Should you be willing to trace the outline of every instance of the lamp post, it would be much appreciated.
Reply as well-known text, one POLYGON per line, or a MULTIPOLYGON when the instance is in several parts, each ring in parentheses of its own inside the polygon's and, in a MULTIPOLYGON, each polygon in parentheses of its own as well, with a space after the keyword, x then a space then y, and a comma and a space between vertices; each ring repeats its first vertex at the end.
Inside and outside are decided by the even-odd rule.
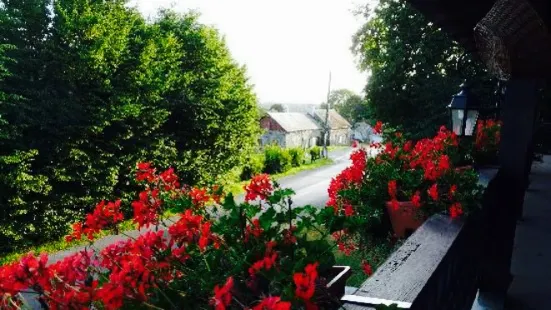
POLYGON ((465 82, 460 86, 461 90, 458 94, 452 96, 451 102, 448 106, 451 115, 452 129, 454 133, 461 137, 466 137, 473 136, 475 128, 480 112, 480 106, 478 100, 470 92, 469 85, 465 82))

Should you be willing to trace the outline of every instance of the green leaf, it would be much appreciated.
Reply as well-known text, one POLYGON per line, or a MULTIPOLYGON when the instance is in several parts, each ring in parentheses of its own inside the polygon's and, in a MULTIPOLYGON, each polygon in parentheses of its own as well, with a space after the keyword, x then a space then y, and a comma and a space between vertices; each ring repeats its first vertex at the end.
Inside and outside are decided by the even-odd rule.
POLYGON ((274 218, 276 214, 276 211, 273 209, 275 208, 269 208, 259 216, 259 218, 260 226, 265 230, 267 230, 271 228, 273 221, 274 223, 274 218))

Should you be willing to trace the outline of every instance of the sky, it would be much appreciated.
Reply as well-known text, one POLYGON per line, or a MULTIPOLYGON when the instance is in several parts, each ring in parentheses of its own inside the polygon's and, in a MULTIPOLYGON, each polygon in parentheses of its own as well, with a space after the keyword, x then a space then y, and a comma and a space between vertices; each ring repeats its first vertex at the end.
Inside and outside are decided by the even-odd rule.
POLYGON ((200 22, 215 26, 225 38, 226 42, 233 57, 238 63, 247 67, 247 73, 261 103, 292 103, 319 104, 326 100, 330 71, 332 76, 331 89, 346 88, 361 94, 367 80, 367 74, 360 72, 357 68, 356 59, 351 52, 352 36, 362 23, 361 17, 356 17, 352 12, 361 2, 355 0, 175 0, 133 0, 144 16, 154 16, 160 7, 172 7, 175 11, 183 12, 193 9, 201 13, 200 22))

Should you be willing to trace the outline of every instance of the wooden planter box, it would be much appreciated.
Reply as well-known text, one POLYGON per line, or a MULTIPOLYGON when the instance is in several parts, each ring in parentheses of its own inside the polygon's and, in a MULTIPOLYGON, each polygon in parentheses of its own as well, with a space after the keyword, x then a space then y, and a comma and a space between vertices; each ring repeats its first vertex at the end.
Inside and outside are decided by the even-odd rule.
POLYGON ((317 290, 316 296, 314 296, 313 301, 323 309, 336 309, 340 308, 340 300, 345 294, 345 289, 346 283, 352 274, 351 266, 333 266, 323 278, 327 280, 323 280, 318 284, 325 287, 325 289, 317 290))

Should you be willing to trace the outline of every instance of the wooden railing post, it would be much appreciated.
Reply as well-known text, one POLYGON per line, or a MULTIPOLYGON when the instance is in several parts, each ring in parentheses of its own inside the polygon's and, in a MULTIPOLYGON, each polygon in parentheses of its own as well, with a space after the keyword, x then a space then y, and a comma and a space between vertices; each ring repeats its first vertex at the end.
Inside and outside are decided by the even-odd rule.
POLYGON ((534 132, 534 121, 536 106, 538 100, 537 93, 538 81, 531 79, 511 79, 507 84, 502 110, 502 118, 503 122, 499 158, 500 168, 498 173, 488 186, 483 203, 483 211, 484 243, 481 263, 480 290, 505 293, 511 281, 510 268, 517 220, 522 211, 524 196, 532 151, 530 146, 534 132))

